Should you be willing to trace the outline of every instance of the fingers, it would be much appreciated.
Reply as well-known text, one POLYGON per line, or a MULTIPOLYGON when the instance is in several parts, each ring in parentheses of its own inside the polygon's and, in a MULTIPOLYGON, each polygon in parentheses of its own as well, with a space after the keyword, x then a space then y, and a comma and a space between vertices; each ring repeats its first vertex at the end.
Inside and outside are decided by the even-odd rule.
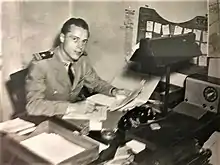
POLYGON ((87 101, 86 104, 86 109, 85 107, 86 111, 85 113, 91 113, 96 110, 96 106, 95 103, 91 102, 92 101, 87 101))
POLYGON ((132 92, 129 90, 123 89, 119 89, 116 94, 117 95, 123 95, 127 96, 132 92))

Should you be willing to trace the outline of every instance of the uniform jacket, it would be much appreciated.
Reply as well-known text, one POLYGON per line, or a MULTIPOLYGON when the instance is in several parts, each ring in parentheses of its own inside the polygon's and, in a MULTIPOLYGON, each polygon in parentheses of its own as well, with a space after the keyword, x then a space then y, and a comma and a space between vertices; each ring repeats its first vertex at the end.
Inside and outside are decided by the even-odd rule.
POLYGON ((59 51, 58 52, 59 46, 54 51, 50 51, 37 54, 37 57, 35 54, 35 58, 31 63, 28 70, 28 74, 26 78, 26 85, 25 83, 26 91, 26 97, 27 101, 26 108, 29 115, 43 115, 48 116, 59 115, 63 115, 67 109, 68 105, 72 103, 76 102, 78 96, 83 86, 87 87, 90 91, 104 94, 111 95, 111 91, 114 87, 105 81, 100 78, 92 67, 86 54, 81 56, 78 61, 73 63, 74 73, 74 81, 72 86, 66 70, 58 55, 59 51), (47 57, 50 56, 50 58, 47 57))

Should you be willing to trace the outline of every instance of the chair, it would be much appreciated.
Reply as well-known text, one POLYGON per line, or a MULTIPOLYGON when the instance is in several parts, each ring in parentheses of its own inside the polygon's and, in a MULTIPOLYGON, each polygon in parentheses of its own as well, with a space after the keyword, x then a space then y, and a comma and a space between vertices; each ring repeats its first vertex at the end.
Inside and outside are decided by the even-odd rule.
POLYGON ((27 114, 25 106, 26 106, 26 102, 25 85, 25 78, 28 72, 28 68, 24 68, 26 69, 23 69, 11 74, 10 76, 10 80, 6 82, 6 87, 10 97, 14 111, 14 112, 11 117, 13 119, 18 117, 24 120, 25 120, 38 124, 47 119, 47 117, 43 116, 31 116, 27 114))

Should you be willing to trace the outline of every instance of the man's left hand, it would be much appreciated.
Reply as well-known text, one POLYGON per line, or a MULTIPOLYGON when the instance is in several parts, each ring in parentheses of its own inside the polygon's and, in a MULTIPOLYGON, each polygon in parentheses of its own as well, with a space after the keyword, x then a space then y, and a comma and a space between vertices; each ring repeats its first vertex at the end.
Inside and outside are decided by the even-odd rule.
POLYGON ((125 97, 131 94, 132 91, 125 89, 119 89, 115 88, 113 91, 113 95, 117 97, 118 96, 125 96, 125 97))

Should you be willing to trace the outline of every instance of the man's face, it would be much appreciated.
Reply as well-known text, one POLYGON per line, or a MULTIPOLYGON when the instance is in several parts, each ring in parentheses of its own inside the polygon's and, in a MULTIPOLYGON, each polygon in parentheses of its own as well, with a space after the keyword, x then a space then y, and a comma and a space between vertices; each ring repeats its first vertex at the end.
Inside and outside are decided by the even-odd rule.
POLYGON ((77 26, 73 25, 72 24, 69 30, 65 35, 61 33, 60 40, 63 45, 63 51, 70 57, 74 60, 78 60, 83 53, 86 47, 88 40, 88 32, 87 30, 77 26))

